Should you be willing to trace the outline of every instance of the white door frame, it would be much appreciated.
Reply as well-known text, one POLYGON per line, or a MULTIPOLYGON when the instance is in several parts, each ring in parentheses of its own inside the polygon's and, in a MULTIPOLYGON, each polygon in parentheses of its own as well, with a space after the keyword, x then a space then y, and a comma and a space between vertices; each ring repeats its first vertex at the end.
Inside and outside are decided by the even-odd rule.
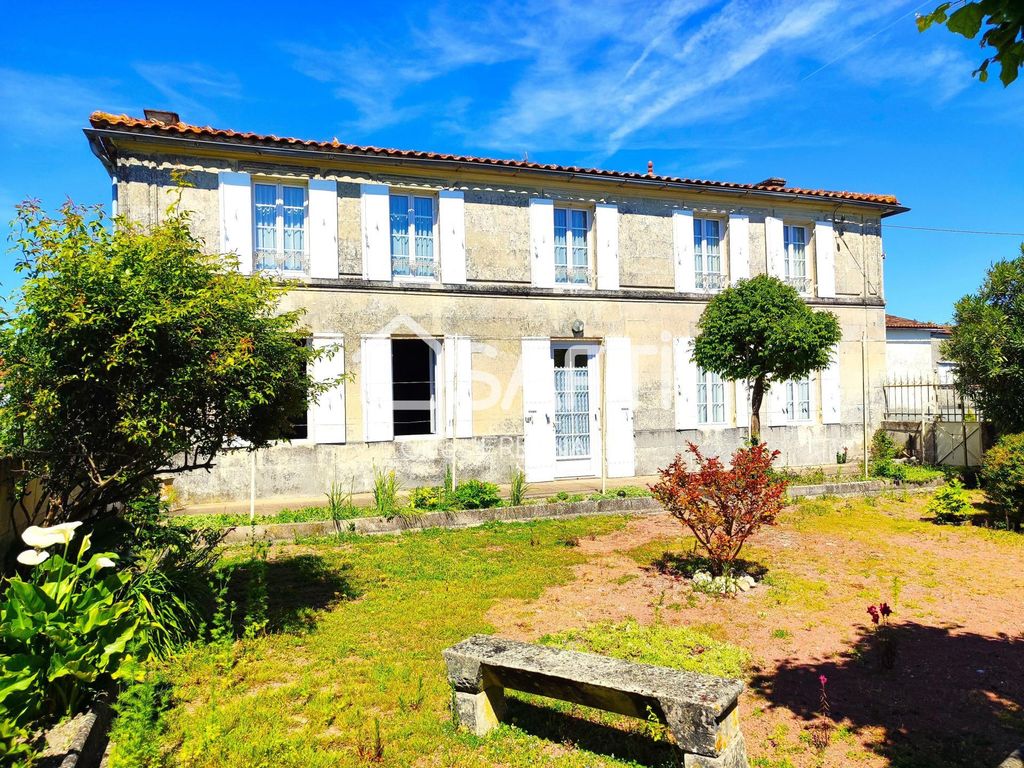
MULTIPOLYGON (((601 345, 596 342, 568 341, 554 341, 551 345, 551 353, 553 369, 556 351, 569 350, 587 355, 587 362, 589 397, 590 456, 586 457, 572 458, 560 458, 556 455, 552 456, 555 479, 579 477, 598 477, 601 473, 602 451, 602 427, 600 415, 601 398, 600 375, 598 360, 601 345)), ((553 375, 550 384, 556 411, 552 415, 557 440, 557 397, 554 391, 555 383, 553 375)))

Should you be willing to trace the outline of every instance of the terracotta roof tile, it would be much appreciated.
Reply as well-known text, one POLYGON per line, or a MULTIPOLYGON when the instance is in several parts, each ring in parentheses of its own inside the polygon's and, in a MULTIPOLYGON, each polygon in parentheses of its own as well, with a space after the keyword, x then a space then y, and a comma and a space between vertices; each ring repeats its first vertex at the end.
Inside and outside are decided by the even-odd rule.
POLYGON ((895 315, 886 314, 886 328, 919 329, 950 331, 951 327, 946 324, 939 324, 919 321, 895 315))
POLYGON ((330 151, 334 150, 375 156, 473 163, 481 165, 595 175, 618 179, 640 179, 705 186, 725 189, 775 192, 900 207, 898 199, 892 195, 886 195, 737 183, 646 174, 521 161, 347 144, 339 142, 336 138, 329 142, 314 141, 191 125, 181 122, 170 124, 123 115, 118 115, 97 111, 90 116, 90 123, 95 129, 114 128, 127 129, 144 133, 169 134, 200 138, 218 138, 247 143, 299 146, 330 151))

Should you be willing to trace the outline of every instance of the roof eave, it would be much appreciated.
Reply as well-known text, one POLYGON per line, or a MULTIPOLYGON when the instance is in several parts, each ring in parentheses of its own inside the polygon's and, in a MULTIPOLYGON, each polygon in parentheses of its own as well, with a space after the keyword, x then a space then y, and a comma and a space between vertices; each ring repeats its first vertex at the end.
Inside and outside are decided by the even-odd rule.
POLYGON ((285 147, 209 138, 186 137, 140 131, 88 127, 83 130, 94 152, 110 171, 116 159, 114 144, 117 139, 137 141, 142 140, 179 147, 205 148, 214 147, 230 148, 233 152, 284 157, 327 157, 371 161, 394 166, 426 166, 438 168, 473 169, 565 179, 585 179, 613 185, 685 190, 699 194, 710 192, 737 197, 753 197, 783 200, 798 200, 842 207, 847 206, 877 210, 882 218, 906 212, 910 208, 896 204, 769 190, 741 189, 711 184, 700 184, 654 178, 624 178, 595 173, 539 168, 505 168, 487 163, 443 158, 423 158, 397 157, 336 149, 291 146, 285 147))

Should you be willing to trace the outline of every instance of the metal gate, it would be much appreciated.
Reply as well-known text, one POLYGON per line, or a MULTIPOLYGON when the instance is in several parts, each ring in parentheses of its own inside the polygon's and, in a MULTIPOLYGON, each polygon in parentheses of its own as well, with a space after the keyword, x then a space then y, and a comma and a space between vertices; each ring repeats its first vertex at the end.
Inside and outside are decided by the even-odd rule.
POLYGON ((930 379, 904 377, 891 379, 884 384, 885 418, 884 428, 899 442, 903 439, 909 453, 926 463, 960 466, 980 466, 986 445, 987 432, 979 411, 971 398, 963 396, 952 384, 930 379))

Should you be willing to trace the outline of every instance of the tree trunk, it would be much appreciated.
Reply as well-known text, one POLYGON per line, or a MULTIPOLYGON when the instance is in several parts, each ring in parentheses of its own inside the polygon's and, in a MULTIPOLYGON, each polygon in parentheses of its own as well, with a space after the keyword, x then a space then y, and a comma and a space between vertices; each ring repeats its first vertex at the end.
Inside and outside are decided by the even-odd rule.
POLYGON ((751 392, 751 409, 750 430, 751 442, 756 443, 760 441, 761 428, 760 417, 760 411, 764 394, 764 377, 760 376, 754 380, 751 392))

